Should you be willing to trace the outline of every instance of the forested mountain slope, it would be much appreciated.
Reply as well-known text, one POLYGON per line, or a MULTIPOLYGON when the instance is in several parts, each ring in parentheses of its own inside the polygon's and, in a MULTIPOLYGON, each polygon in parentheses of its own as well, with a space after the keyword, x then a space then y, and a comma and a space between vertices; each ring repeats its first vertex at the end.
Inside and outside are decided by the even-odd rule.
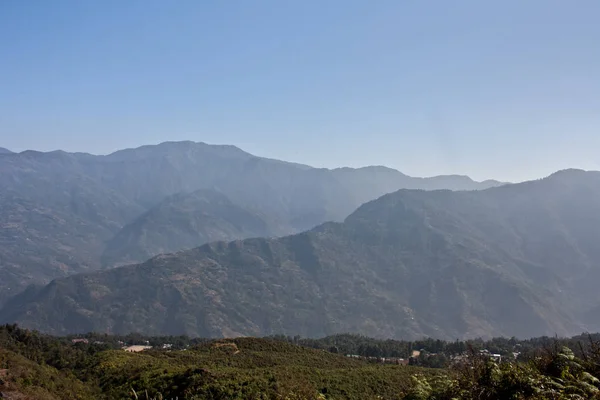
POLYGON ((223 194, 207 189, 202 189, 188 194, 180 194, 167 197, 164 201, 127 225, 108 242, 102 257, 104 265, 128 264, 144 261, 155 255, 193 248, 211 241, 229 241, 242 238, 255 237, 283 236, 288 228, 279 226, 277 221, 270 221, 268 216, 247 210, 234 204, 223 194))
POLYGON ((185 334, 216 337, 242 335, 295 334, 313 337, 342 332, 355 332, 377 337, 412 338, 426 336, 454 339, 459 337, 559 335, 583 331, 589 323, 585 317, 600 301, 594 286, 599 274, 600 254, 594 240, 600 235, 600 172, 563 171, 542 180, 472 192, 401 190, 365 204, 340 223, 327 223, 309 231, 278 239, 255 238, 240 241, 211 243, 192 250, 155 257, 145 263, 60 279, 41 289, 32 289, 17 297, 0 312, 0 322, 19 322, 27 327, 55 333, 94 331, 117 333, 141 330, 148 334, 185 334))
MULTIPOLYGON (((6 277, 0 281, 0 303, 31 283, 47 283, 49 279, 100 268, 102 255, 106 252, 107 261, 113 251, 134 254, 139 251, 135 248, 115 250, 112 244, 130 234, 130 227, 170 196, 189 194, 201 189, 209 189, 224 195, 239 209, 265 217, 277 230, 263 233, 291 234, 310 228, 329 220, 342 220, 362 203, 409 184, 426 186, 430 180, 411 178, 391 169, 374 184, 369 183, 374 176, 362 170, 347 170, 342 180, 334 171, 257 157, 232 146, 220 146, 189 142, 170 142, 157 145, 124 150, 105 156, 57 151, 46 153, 31 151, 16 153, 0 151, 0 206, 0 275, 6 277)), ((165 249, 178 249, 190 245, 197 246, 208 241, 246 237, 255 233, 247 231, 222 236, 220 230, 198 227, 187 235, 177 235, 181 242, 151 240, 140 245, 147 248, 138 254, 155 254, 165 249), (206 235, 198 235, 203 229, 206 235)), ((181 215, 173 208, 174 215, 162 214, 175 221, 181 215)), ((490 183, 479 184, 470 180, 472 188, 487 187, 490 183)), ((179 233, 188 229, 183 225, 172 227, 179 233)), ((161 236, 160 232, 147 232, 151 237, 161 236)), ((237 221, 220 221, 224 225, 237 221)), ((191 213, 202 213, 200 208, 191 213)), ((448 182, 448 189, 455 188, 448 182)))

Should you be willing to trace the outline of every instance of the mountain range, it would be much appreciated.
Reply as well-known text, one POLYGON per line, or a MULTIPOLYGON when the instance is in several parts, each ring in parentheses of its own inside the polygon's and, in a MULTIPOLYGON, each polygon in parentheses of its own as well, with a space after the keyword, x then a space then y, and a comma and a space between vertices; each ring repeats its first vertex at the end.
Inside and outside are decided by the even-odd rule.
POLYGON ((26 327, 57 334, 90 331, 121 333, 141 330, 148 334, 184 334, 209 337, 284 334, 314 337, 349 331, 376 337, 411 338, 427 336, 452 340, 465 337, 565 335, 598 328, 599 293, 596 287, 600 273, 600 249, 596 243, 600 233, 600 173, 567 169, 537 181, 499 186, 480 191, 418 190, 403 189, 363 204, 341 222, 327 222, 306 231, 279 238, 250 238, 242 240, 212 242, 190 250, 155 256, 146 262, 56 279, 44 287, 32 287, 9 300, 0 312, 0 322, 17 322, 26 327))
POLYGON ((262 236, 279 236, 301 232, 328 221, 341 221, 363 203, 400 188, 437 189, 481 189, 502 184, 496 181, 476 182, 461 176, 445 176, 430 178, 413 178, 391 169, 382 167, 322 169, 254 156, 233 146, 188 142, 168 142, 163 144, 123 150, 104 156, 56 151, 45 153, 34 151, 14 153, 2 148, 0 152, 0 264, 0 304, 31 284, 45 284, 53 279, 144 260, 159 253, 183 250, 216 240, 231 240, 262 236))
POLYGON ((238 238, 280 236, 288 232, 285 228, 278 226, 276 221, 270 221, 268 215, 251 212, 233 203, 224 194, 208 189, 201 189, 195 192, 170 196, 130 223, 125 225, 107 244, 102 256, 102 262, 106 265, 116 265, 144 261, 157 254, 192 248, 204 243, 220 240, 224 241, 238 238))

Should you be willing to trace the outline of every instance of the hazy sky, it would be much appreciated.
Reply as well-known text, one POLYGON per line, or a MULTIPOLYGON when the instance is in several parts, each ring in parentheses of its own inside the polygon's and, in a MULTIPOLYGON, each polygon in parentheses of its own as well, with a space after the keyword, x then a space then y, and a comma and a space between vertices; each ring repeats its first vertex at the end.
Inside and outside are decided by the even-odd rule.
POLYGON ((477 179, 520 180, 539 177, 565 167, 600 168, 600 0, 505 0, 501 1, 333 0, 171 1, 133 0, 71 1, 63 0, 0 0, 0 146, 19 151, 27 148, 107 153, 116 149, 170 140, 186 140, 234 144, 254 154, 327 167, 343 166, 386 165, 417 176, 453 173, 467 174, 477 179))

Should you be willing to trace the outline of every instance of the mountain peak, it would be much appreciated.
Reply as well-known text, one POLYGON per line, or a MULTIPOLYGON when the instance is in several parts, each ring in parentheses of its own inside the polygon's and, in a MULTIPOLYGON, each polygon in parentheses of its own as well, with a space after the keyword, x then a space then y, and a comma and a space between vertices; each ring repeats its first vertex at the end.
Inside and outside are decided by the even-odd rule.
POLYGON ((105 156, 110 159, 119 161, 134 158, 142 159, 146 158, 161 157, 169 155, 174 155, 178 156, 184 153, 203 153, 210 152, 226 158, 249 158, 254 156, 233 145, 215 145, 202 142, 186 141, 168 141, 153 145, 146 145, 135 148, 130 148, 117 151, 105 156))
POLYGON ((395 169, 386 166, 380 165, 370 165, 368 166, 359 167, 355 168, 349 167, 344 167, 334 168, 333 171, 346 171, 350 172, 353 171, 376 172, 395 173, 395 174, 399 173, 405 175, 395 169))
POLYGON ((0 154, 13 154, 13 152, 11 150, 1 147, 0 148, 0 154))
POLYGON ((60 150, 46 151, 48 152, 33 150, 26 150, 19 153, 12 153, 27 159, 44 160, 68 160, 73 158, 76 153, 71 153, 60 150))
POLYGON ((589 172, 595 172, 593 171, 587 171, 582 169, 570 168, 566 169, 560 170, 548 176, 547 179, 550 179, 560 177, 567 177, 580 176, 589 172))
POLYGON ((578 183, 582 183, 588 181, 588 179, 592 179, 597 178, 600 174, 600 172, 596 171, 588 171, 580 169, 573 169, 566 169, 558 171, 541 180, 543 182, 564 184, 571 185, 578 183))
POLYGON ((48 279, 99 268, 107 249, 107 243, 140 243, 152 253, 195 246, 203 242, 253 236, 278 236, 310 229, 326 221, 340 222, 364 203, 402 188, 434 190, 441 189, 482 189, 486 186, 473 183, 455 185, 451 182, 409 177, 393 169, 380 166, 371 166, 360 169, 317 169, 307 166, 255 156, 229 145, 210 145, 199 141, 168 142, 119 151, 109 155, 96 155, 81 153, 27 151, 13 155, 0 157, 0 187, 9 189, 0 194, 0 220, 20 222, 14 224, 16 231, 0 230, 0 241, 9 245, 0 247, 0 275, 11 277, 0 281, 0 300, 30 283, 46 283, 48 279), (115 238, 126 228, 133 233, 129 242, 115 238), (225 197, 209 192, 192 194, 198 189, 215 189, 225 197), (155 210, 142 221, 135 222, 160 203, 162 208, 155 210), (5 194, 17 196, 27 203, 17 201, 5 194), (169 199, 178 193, 188 194, 169 199))

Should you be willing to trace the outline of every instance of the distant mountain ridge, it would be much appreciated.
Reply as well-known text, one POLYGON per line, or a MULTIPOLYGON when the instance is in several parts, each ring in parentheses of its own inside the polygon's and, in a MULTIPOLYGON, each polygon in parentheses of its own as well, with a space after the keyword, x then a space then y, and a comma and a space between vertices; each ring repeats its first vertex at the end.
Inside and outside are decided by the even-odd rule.
MULTIPOLYGON (((254 156, 234 146, 186 142, 167 142, 162 144, 123 150, 105 156, 57 151, 45 153, 31 150, 18 153, 5 153, 0 159, 0 275, 8 277, 0 281, 0 303, 9 296, 16 294, 30 283, 47 283, 50 279, 101 268, 107 243, 113 243, 122 230, 170 196, 191 193, 201 189, 209 189, 223 194, 238 208, 267 218, 276 231, 267 233, 289 234, 309 229, 328 220, 341 221, 361 204, 401 187, 436 188, 443 187, 453 189, 452 184, 408 177, 389 169, 384 176, 368 168, 364 170, 328 170, 254 156)), ((198 236, 198 231, 181 238, 181 246, 173 246, 165 236, 165 243, 151 242, 150 254, 193 243, 197 245, 225 237, 208 235, 198 236)), ((471 182, 470 189, 484 188, 490 185, 471 182)), ((231 221, 221 220, 223 226, 212 231, 221 233, 231 221)), ((244 231, 227 239, 247 237, 252 232, 244 231)), ((181 233, 186 230, 174 225, 173 229, 181 233)))
POLYGON ((108 265, 128 264, 144 261, 157 254, 174 252, 195 247, 211 241, 227 241, 251 237, 278 236, 285 234, 286 229, 268 221, 268 216, 253 213, 234 204, 224 194, 208 189, 202 189, 188 194, 179 194, 167 197, 165 200, 125 226, 108 242, 102 256, 103 264, 108 265))
POLYGON ((32 288, 11 300, 0 312, 0 322, 17 322, 23 326, 53 333, 93 331, 115 333, 143 330, 148 334, 186 334, 212 337, 281 334, 315 337, 348 331, 376 337, 397 338, 433 337, 453 340, 466 337, 568 335, 594 326, 600 299, 596 284, 600 277, 600 252, 596 239, 600 234, 600 173, 568 170, 541 180, 477 191, 430 191, 402 189, 362 205, 341 223, 329 222, 303 233, 276 239, 255 238, 230 242, 216 242, 173 254, 161 255, 140 264, 58 279, 43 288, 32 288))

